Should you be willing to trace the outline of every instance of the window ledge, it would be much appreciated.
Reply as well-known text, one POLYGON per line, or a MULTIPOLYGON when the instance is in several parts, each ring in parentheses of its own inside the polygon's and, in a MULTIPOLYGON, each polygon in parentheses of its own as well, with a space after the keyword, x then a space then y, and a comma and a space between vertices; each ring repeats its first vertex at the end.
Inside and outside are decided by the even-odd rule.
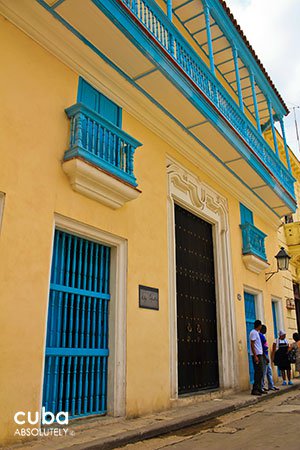
POLYGON ((141 192, 141 191, 114 176, 99 168, 94 166, 87 162, 79 158, 73 158, 62 163, 62 168, 69 178, 72 189, 113 209, 117 209, 123 206, 127 202, 137 198, 141 192))
POLYGON ((258 274, 265 270, 269 267, 269 263, 268 262, 263 260, 257 256, 253 254, 242 255, 243 262, 247 269, 257 274, 258 274))

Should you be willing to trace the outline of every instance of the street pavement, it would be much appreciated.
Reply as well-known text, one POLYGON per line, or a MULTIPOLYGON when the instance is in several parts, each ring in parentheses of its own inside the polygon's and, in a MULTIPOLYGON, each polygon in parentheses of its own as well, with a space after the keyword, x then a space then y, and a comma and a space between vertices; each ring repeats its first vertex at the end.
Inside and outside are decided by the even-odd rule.
POLYGON ((188 428, 156 438, 125 446, 124 450, 156 450, 160 449, 169 450, 243 450, 257 450, 261 449, 268 450, 278 449, 291 450, 300 450, 300 391, 287 392, 280 396, 271 398, 254 406, 250 406, 214 419, 204 424, 188 428))

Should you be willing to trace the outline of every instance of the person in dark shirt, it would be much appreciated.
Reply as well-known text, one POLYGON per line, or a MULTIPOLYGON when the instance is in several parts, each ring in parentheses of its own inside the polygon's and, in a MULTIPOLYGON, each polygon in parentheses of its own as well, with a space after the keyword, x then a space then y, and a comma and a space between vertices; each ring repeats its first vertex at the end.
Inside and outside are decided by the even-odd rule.
POLYGON ((272 371, 271 364, 270 366, 269 351, 268 344, 265 335, 267 331, 267 327, 263 324, 260 331, 260 337, 262 345, 263 351, 263 370, 262 385, 261 389, 265 391, 270 390, 279 390, 274 384, 273 380, 272 371), (268 385, 268 389, 265 388, 265 378, 267 374, 268 385))

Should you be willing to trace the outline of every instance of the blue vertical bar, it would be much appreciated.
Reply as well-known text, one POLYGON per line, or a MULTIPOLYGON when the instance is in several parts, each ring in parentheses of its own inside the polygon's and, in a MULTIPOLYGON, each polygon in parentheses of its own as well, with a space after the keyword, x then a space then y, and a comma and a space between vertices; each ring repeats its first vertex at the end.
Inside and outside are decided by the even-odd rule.
POLYGON ((65 405, 66 411, 69 411, 69 405, 70 389, 70 385, 71 369, 72 357, 68 355, 67 372, 66 389, 65 401, 65 405))
POLYGON ((95 130, 96 124, 94 120, 91 120, 92 130, 92 143, 91 150, 94 155, 95 153, 95 130))
POLYGON ((58 381, 58 372, 59 358, 60 357, 56 356, 54 358, 54 364, 53 383, 53 388, 52 403, 52 407, 51 412, 55 414, 57 411, 57 399, 58 381))
MULTIPOLYGON (((77 295, 76 311, 75 330, 75 335, 74 344, 75 348, 78 348, 79 344, 79 325, 81 300, 81 296, 77 295)), ((79 239, 79 245, 78 256, 79 260, 78 265, 78 275, 74 285, 75 286, 77 280, 77 288, 80 289, 81 287, 81 281, 82 261, 82 253, 83 241, 81 238, 77 238, 79 239)))
POLYGON ((100 373, 100 361, 101 357, 97 357, 97 362, 96 367, 97 365, 96 374, 96 381, 95 400, 95 409, 98 413, 99 412, 100 402, 100 380, 101 382, 100 373))
MULTIPOLYGON (((62 314, 63 310, 62 306, 64 294, 60 291, 58 294, 58 299, 57 316, 56 321, 57 319, 56 328, 56 347, 60 347, 61 345, 61 330, 62 314)), ((62 239, 61 260, 61 268, 59 282, 62 285, 64 281, 64 268, 65 260, 64 262, 65 241, 66 237, 65 233, 62 233, 62 239)))
POLYGON ((82 409, 82 402, 83 384, 83 369, 84 357, 82 356, 81 355, 80 360, 79 374, 78 391, 78 413, 80 416, 82 409))
MULTIPOLYGON (((49 340, 46 345, 52 347, 54 343, 55 337, 55 329, 57 324, 55 314, 55 309, 56 297, 57 293, 54 291, 50 291, 49 304, 49 317, 48 321, 49 325, 49 340)), ((60 241, 60 232, 56 230, 54 238, 54 246, 53 257, 52 270, 51 279, 54 283, 58 283, 60 275, 60 268, 58 264, 59 247, 60 241)))
MULTIPOLYGON (((99 308, 98 328, 97 347, 97 348, 101 348, 102 340, 102 333, 103 329, 102 325, 103 319, 103 303, 106 301, 102 299, 99 299, 99 305, 98 310, 99 308)), ((100 249, 100 267, 99 288, 99 292, 101 293, 105 292, 103 290, 103 283, 104 263, 104 248, 101 244, 100 249)))
POLYGON ((249 74, 250 74, 250 78, 252 94, 254 105, 256 121, 258 131, 261 133, 261 127, 260 122, 259 111, 258 106, 256 93, 255 86, 255 79, 254 75, 252 71, 250 71, 249 74))
POLYGON ((96 153, 99 157, 100 156, 100 152, 101 138, 101 126, 102 125, 98 124, 97 129, 97 136, 96 153))
POLYGON ((236 77, 237 87, 239 102, 240 109, 244 112, 244 107, 242 93, 240 77, 239 72, 238 57, 238 53, 237 49, 235 45, 233 45, 232 50, 234 62, 235 70, 236 77))
POLYGON ((89 375, 89 363, 90 357, 88 356, 84 359, 86 359, 85 373, 84 390, 84 395, 83 410, 85 415, 87 413, 88 399, 88 389, 89 385, 88 381, 89 375))
POLYGON ((172 22, 172 0, 167 0, 167 15, 170 21, 172 22))
MULTIPOLYGON (((85 324, 85 308, 86 298, 87 297, 83 296, 82 301, 82 307, 81 326, 81 332, 80 347, 83 348, 85 339, 84 340, 85 324)), ((88 241, 85 241, 84 258, 83 282, 83 289, 86 290, 87 286, 87 265, 88 245, 88 241)))
POLYGON ((94 393, 95 375, 95 358, 93 355, 92 360, 92 364, 90 376, 90 392, 89 411, 92 412, 93 412, 95 408, 94 407, 94 393))
POLYGON ((71 412, 71 416, 75 416, 76 408, 76 389, 77 371, 78 358, 76 355, 74 358, 73 372, 72 389, 72 393, 71 412))
POLYGON ((268 107, 270 118, 271 127, 272 133, 275 149, 276 154, 278 157, 279 159, 279 152, 276 135, 276 131, 274 123, 272 108, 272 105, 270 99, 267 99, 268 107))
POLYGON ((111 163, 111 138, 112 134, 110 130, 108 132, 108 138, 107 155, 107 161, 111 163))
POLYGON ((60 372, 59 389, 59 398, 58 407, 58 411, 62 411, 63 409, 63 404, 64 386, 64 375, 65 361, 65 357, 64 355, 61 359, 61 368, 60 372))
POLYGON ((213 75, 215 75, 215 69, 214 60, 213 49, 211 33, 210 24, 210 11, 208 6, 205 0, 203 2, 206 28, 207 40, 207 41, 209 52, 210 68, 213 75))
POLYGON ((52 371, 51 372, 52 364, 52 356, 48 356, 50 357, 46 357, 46 362, 45 366, 46 378, 44 388, 44 405, 47 412, 48 410, 50 399, 50 383, 52 371))
POLYGON ((103 363, 102 368, 102 383, 101 402, 101 411, 105 411, 106 407, 106 400, 107 382, 107 373, 106 375, 107 367, 107 357, 103 357, 102 359, 103 363))
POLYGON ((285 152, 287 164, 288 166, 289 172, 292 173, 292 171, 290 161, 288 146, 287 144, 285 130, 283 117, 280 118, 280 122, 282 133, 282 134, 284 145, 285 152))
MULTIPOLYGON (((88 297, 88 306, 87 321, 86 342, 86 348, 91 347, 91 317, 92 301, 92 297, 88 297)), ((89 246, 90 252, 89 265, 88 286, 88 290, 90 291, 92 290, 93 272, 93 263, 94 243, 90 241, 89 246)))
MULTIPOLYGON (((69 273, 67 285, 68 285, 74 286, 75 275, 76 263, 76 256, 75 256, 77 245, 77 239, 74 235, 74 237, 69 236, 68 260, 68 265, 70 269, 69 272, 71 272, 71 278, 69 273), (74 242, 73 255, 70 254, 72 241, 74 242), (71 280, 69 282, 69 278, 70 276, 71 280), (72 259, 72 263, 71 265, 71 261, 72 259)), ((74 300, 74 294, 70 294, 70 298, 69 323, 69 327, 68 346, 72 348, 73 322, 74 300)))
POLYGON ((87 117, 86 124, 86 149, 89 150, 89 125, 90 121, 89 117, 87 117))

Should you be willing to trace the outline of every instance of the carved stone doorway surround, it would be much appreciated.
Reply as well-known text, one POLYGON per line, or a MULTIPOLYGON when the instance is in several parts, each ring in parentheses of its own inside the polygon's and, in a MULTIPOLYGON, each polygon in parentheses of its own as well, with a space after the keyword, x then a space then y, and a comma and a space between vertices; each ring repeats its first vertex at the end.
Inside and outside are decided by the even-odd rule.
POLYGON ((228 211, 227 200, 221 195, 178 164, 169 160, 167 165, 168 185, 168 231, 169 239, 168 243, 169 253, 169 300, 170 322, 170 369, 171 399, 178 398, 177 344, 177 319, 176 296, 176 266, 175 225, 174 207, 175 203, 212 224, 213 230, 215 270, 218 331, 218 348, 220 383, 220 389, 231 389, 237 387, 238 376, 235 313, 232 268, 228 219, 228 211))

